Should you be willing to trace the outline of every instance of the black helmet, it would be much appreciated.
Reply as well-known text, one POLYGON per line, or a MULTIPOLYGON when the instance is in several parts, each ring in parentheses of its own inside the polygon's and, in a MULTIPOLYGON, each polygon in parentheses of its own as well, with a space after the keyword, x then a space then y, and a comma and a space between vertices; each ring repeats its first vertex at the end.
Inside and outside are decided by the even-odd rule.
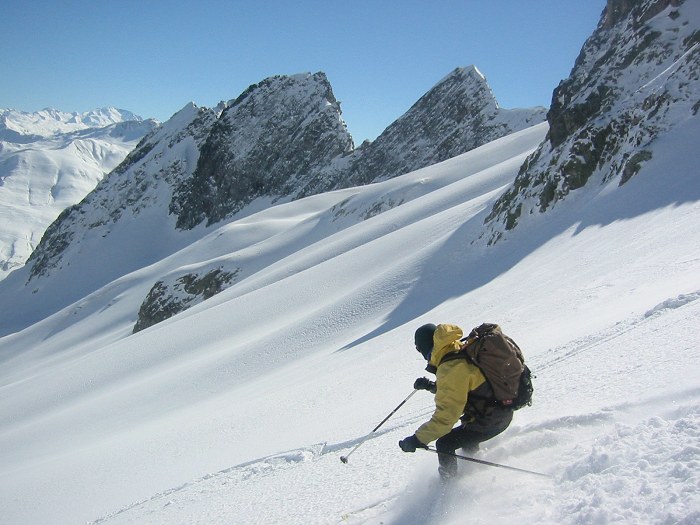
POLYGON ((430 356, 433 349, 433 336, 436 329, 436 325, 430 323, 422 326, 417 329, 414 336, 416 349, 421 353, 426 360, 430 360, 430 356))

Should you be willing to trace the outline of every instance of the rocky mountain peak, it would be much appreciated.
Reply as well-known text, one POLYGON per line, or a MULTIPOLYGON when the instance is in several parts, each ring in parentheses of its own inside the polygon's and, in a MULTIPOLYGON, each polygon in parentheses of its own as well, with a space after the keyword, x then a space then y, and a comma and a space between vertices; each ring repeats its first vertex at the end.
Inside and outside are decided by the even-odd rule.
POLYGON ((392 124, 372 143, 363 145, 362 151, 354 161, 348 179, 352 184, 361 184, 394 177, 447 159, 473 149, 508 134, 541 122, 545 119, 546 108, 515 110, 504 110, 500 108, 483 74, 474 65, 455 69, 418 100, 405 114, 392 124))
POLYGON ((606 7, 603 12, 599 26, 601 29, 610 29, 623 20, 630 17, 638 24, 642 24, 646 22, 657 15, 669 6, 679 7, 685 0, 656 0, 649 2, 641 2, 638 0, 608 0, 606 7))
POLYGON ((652 158, 654 142, 687 119, 695 117, 699 108, 700 73, 700 12, 693 3, 674 0, 609 0, 597 29, 585 43, 570 75, 554 90, 551 108, 547 116, 550 128, 547 140, 527 159, 513 185, 495 204, 488 218, 490 243, 496 241, 507 230, 514 228, 522 216, 545 211, 573 191, 588 185, 592 179, 603 185, 615 181, 621 185, 637 174, 645 163, 652 158))
POLYGON ((339 104, 324 73, 272 77, 251 86, 228 106, 214 125, 202 149, 199 162, 192 178, 176 190, 170 209, 178 217, 177 228, 190 229, 206 220, 209 225, 235 213, 258 197, 266 196, 276 198, 307 192, 306 186, 323 177, 322 172, 334 158, 349 153, 353 148, 353 142, 342 118, 339 104))
MULTIPOLYGON (((94 190, 79 203, 64 210, 50 226, 28 260, 29 280, 50 274, 64 265, 69 266, 71 258, 84 250, 99 252, 107 259, 115 252, 130 254, 124 262, 123 270, 128 271, 150 257, 158 257, 158 252, 140 251, 134 248, 140 242, 152 247, 158 244, 156 239, 147 239, 149 234, 139 222, 143 214, 160 215, 159 219, 167 224, 167 200, 172 194, 172 188, 190 177, 198 158, 199 150, 218 115, 212 111, 189 103, 168 121, 146 134, 126 158, 98 183, 94 190), (131 247, 127 250, 106 242, 116 224, 131 232, 131 247)), ((100 280, 109 279, 113 275, 101 275, 100 280)))

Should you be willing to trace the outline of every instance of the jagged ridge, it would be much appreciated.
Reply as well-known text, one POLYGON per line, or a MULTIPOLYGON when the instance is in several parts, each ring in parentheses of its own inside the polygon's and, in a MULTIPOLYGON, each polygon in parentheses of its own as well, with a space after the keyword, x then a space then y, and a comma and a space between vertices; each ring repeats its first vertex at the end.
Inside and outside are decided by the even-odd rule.
POLYGON ((207 224, 216 223, 238 211, 258 197, 265 196, 276 198, 325 191, 333 181, 325 185, 319 182, 322 172, 334 158, 349 153, 353 147, 352 139, 341 117, 340 107, 324 73, 310 75, 298 75, 290 77, 272 77, 250 87, 229 106, 212 128, 202 148, 198 164, 193 176, 176 190, 170 211, 178 216, 177 228, 190 229, 206 220, 207 224))
MULTIPOLYGON (((28 262, 28 281, 44 277, 58 278, 61 271, 77 271, 90 256, 92 269, 81 277, 85 290, 75 290, 75 298, 138 268, 164 258, 203 233, 193 230, 229 219, 258 199, 260 206, 401 175, 464 152, 544 120, 544 109, 502 110, 483 77, 474 67, 457 69, 442 80, 375 141, 355 150, 330 85, 324 73, 272 77, 250 87, 237 98, 211 110, 190 104, 155 131, 144 138, 134 151, 79 204, 66 210, 50 228, 28 262), (110 269, 100 271, 94 254, 110 269), (119 259, 118 267, 108 261, 119 259)), ((169 277, 166 284, 190 278, 186 271, 169 277)), ((377 202, 376 212, 401 204, 401 202, 377 202)), ((35 284, 35 290, 50 289, 46 282, 35 284)))
POLYGON ((504 136, 544 121, 546 113, 545 108, 507 110, 500 108, 485 78, 475 66, 456 69, 443 79, 412 106, 409 111, 392 124, 372 143, 362 148, 350 167, 348 179, 354 186, 394 177, 453 157, 504 136))
POLYGON ((696 9, 675 0, 610 0, 597 29, 584 45, 570 76, 556 88, 547 118, 550 128, 547 139, 523 165, 513 185, 495 204, 486 221, 489 225, 488 240, 495 243, 507 230, 513 229, 523 216, 547 210, 574 190, 584 187, 594 178, 600 183, 615 181, 621 185, 633 177, 652 156, 650 145, 662 135, 686 119, 696 117, 699 105, 700 39, 696 9))

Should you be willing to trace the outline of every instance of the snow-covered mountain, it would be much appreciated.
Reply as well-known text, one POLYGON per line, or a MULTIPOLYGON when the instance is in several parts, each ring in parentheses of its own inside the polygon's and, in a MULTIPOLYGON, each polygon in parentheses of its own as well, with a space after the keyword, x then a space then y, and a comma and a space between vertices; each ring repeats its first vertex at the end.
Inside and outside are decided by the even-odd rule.
POLYGON ((80 114, 47 109, 32 113, 0 108, 0 279, 24 264, 47 228, 64 209, 77 203, 94 188, 104 175, 116 167, 145 134, 154 129, 157 123, 151 120, 144 120, 130 112, 109 107, 80 114))
POLYGON ((192 177, 176 189, 170 209, 178 217, 177 228, 190 229, 203 222, 213 224, 233 215, 258 198, 289 198, 317 193, 331 189, 338 184, 324 175, 335 158, 350 154, 354 144, 341 117, 340 106, 324 73, 273 77, 251 86, 225 109, 220 117, 212 126, 206 141, 202 147, 196 169, 192 177))
POLYGON ((0 109, 0 140, 15 143, 25 143, 44 138, 96 128, 97 129, 124 122, 139 122, 143 120, 140 116, 126 110, 107 107, 81 113, 74 112, 70 113, 51 108, 47 108, 36 112, 28 112, 10 109, 0 109))
MULTIPOLYGON (((696 524, 700 519, 700 389, 700 184, 696 166, 700 119, 681 98, 668 100, 669 129, 645 145, 651 155, 624 184, 588 184, 559 198, 555 206, 525 215, 495 243, 479 242, 499 221, 483 224, 500 198, 551 143, 552 127, 546 122, 507 135, 445 161, 367 185, 344 187, 292 200, 263 197, 220 222, 178 231, 174 214, 162 221, 177 188, 194 174, 210 130, 231 105, 209 110, 188 106, 152 134, 81 205, 65 212, 73 224, 93 224, 94 237, 72 238, 68 227, 50 238, 69 256, 27 282, 28 267, 0 282, 1 322, 8 333, 0 338, 0 499, 3 520, 9 523, 206 524, 477 524, 578 525, 591 523, 696 524), (484 321, 497 322, 519 343, 535 376, 534 406, 518 411, 509 430, 483 445, 476 458, 542 473, 549 478, 464 462, 463 476, 446 488, 438 484, 434 452, 403 453, 396 444, 429 418, 435 405, 429 393, 418 392, 375 432, 371 432, 411 391, 425 364, 413 347, 413 331, 424 322, 452 322, 468 329, 484 321), (133 333, 140 307, 148 315, 172 309, 173 316, 133 333), (361 443, 346 465, 338 460, 361 443)), ((610 0, 601 25, 624 33, 646 24, 671 40, 677 33, 700 34, 699 2, 610 0)), ((681 85, 688 97, 700 98, 699 80, 689 74, 681 85)), ((601 63, 618 57, 599 49, 601 63)))
MULTIPOLYGON (((611 0, 595 32, 585 43, 570 75, 555 90, 547 118, 550 128, 547 139, 523 166, 514 185, 496 203, 488 218, 490 222, 489 241, 494 242, 528 216, 553 208, 573 191, 586 187, 586 193, 605 191, 607 185, 622 186, 638 173, 644 164, 653 160, 669 162, 659 154, 654 158, 654 147, 669 142, 682 146, 687 155, 684 160, 696 166, 699 159, 695 130, 700 102, 698 95, 698 80, 700 76, 700 15, 697 1, 655 0, 636 1, 611 0)), ((695 188, 688 188, 687 199, 692 200, 699 196, 695 188)), ((675 175, 670 171, 667 177, 672 184, 675 175)))
POLYGON ((475 66, 465 68, 457 68, 443 79, 415 103, 408 112, 387 128, 374 142, 365 144, 359 149, 350 169, 348 180, 355 185, 386 179, 446 160, 496 139, 545 121, 546 108, 518 109, 501 109, 484 76, 475 66))
MULTIPOLYGON (((24 268, 0 292, 14 301, 12 310, 0 323, 0 334, 15 331, 50 314, 119 277, 168 256, 207 233, 206 228, 237 215, 245 215, 269 205, 340 188, 394 177, 471 149, 544 120, 544 109, 500 110, 484 78, 473 68, 457 69, 440 82, 374 142, 355 149, 326 76, 322 73, 272 77, 252 86, 234 100, 213 109, 200 108, 191 103, 143 139, 130 155, 79 204, 66 210, 49 228, 24 268), (68 290, 63 286, 79 274, 78 285, 68 290)), ((223 268, 214 280, 211 268, 164 276, 154 281, 141 309, 146 318, 140 319, 139 327, 147 326, 230 285, 237 268, 223 268), (209 282, 205 292, 199 285, 189 284, 190 293, 182 294, 183 282, 209 282)), ((400 199, 381 199, 357 221, 404 202, 400 199)))

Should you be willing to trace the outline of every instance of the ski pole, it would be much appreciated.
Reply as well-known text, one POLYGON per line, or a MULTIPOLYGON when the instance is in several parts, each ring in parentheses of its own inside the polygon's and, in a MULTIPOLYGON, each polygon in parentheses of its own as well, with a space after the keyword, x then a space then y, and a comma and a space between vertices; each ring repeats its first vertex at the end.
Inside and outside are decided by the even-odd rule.
POLYGON ((346 463, 348 462, 348 457, 361 445, 393 415, 419 390, 415 389, 388 415, 369 433, 345 456, 340 457, 341 462, 346 463))
POLYGON ((474 458, 461 455, 452 452, 438 451, 433 448, 427 448, 426 446, 425 450, 426 450, 440 454, 444 454, 448 455, 453 456, 460 459, 477 463, 489 466, 497 467, 531 474, 549 478, 552 476, 543 473, 537 472, 515 467, 510 466, 491 462, 474 458))

